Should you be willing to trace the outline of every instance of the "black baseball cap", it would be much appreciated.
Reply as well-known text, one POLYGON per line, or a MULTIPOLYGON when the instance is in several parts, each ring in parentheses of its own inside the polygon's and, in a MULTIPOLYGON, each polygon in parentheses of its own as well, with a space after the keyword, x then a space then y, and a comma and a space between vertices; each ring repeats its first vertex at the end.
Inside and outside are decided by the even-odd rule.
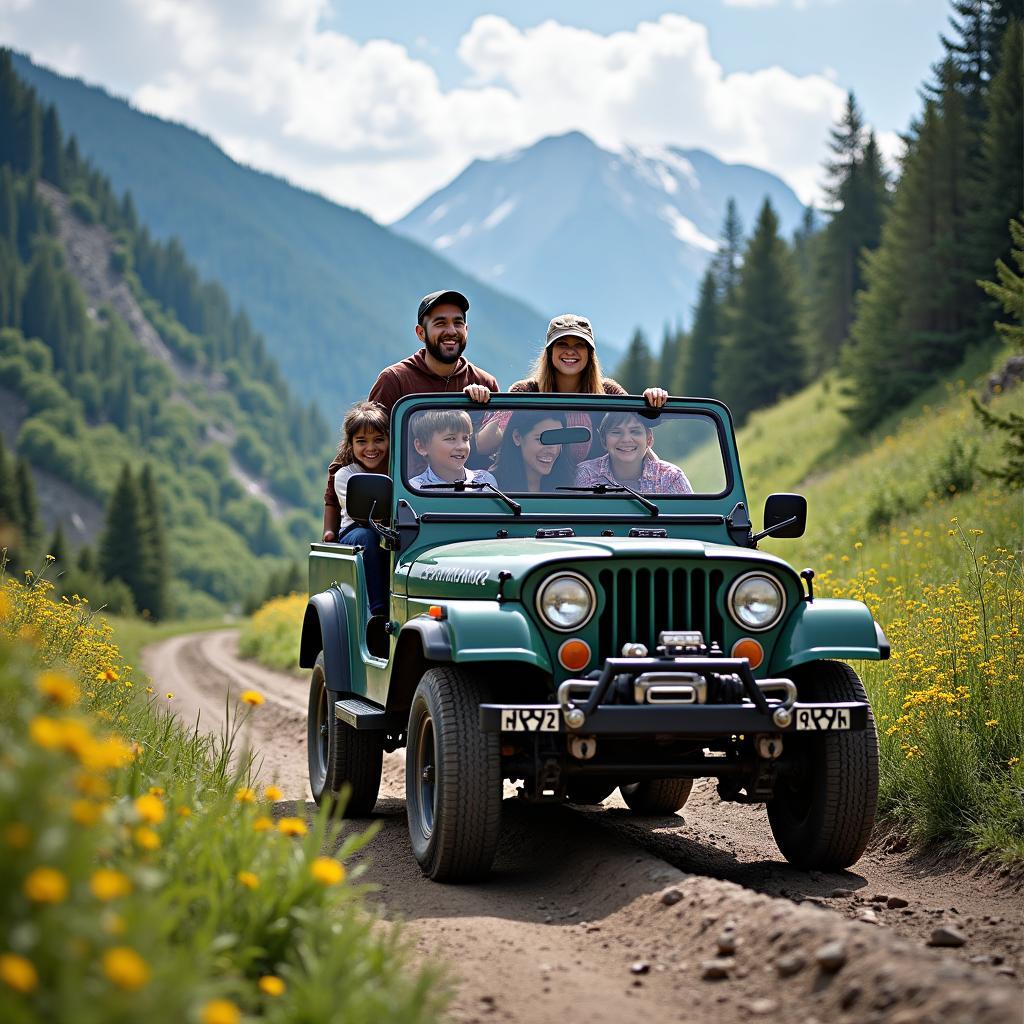
POLYGON ((451 290, 442 290, 427 295, 420 301, 417 317, 417 323, 422 323, 424 316, 435 306, 440 303, 445 302, 454 304, 460 308, 464 314, 468 312, 469 306, 469 301, 464 295, 457 291, 451 290))

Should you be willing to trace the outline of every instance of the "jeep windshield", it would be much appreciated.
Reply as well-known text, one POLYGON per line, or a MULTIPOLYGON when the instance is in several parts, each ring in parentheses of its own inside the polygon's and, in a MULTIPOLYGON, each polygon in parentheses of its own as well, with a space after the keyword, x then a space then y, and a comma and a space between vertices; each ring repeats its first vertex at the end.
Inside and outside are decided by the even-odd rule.
POLYGON ((448 401, 435 405, 419 403, 395 424, 402 432, 402 469, 404 482, 411 492, 434 496, 503 498, 511 508, 511 498, 615 497, 636 505, 638 501, 655 512, 669 500, 721 496, 728 488, 721 419, 710 412, 668 408, 655 411, 636 399, 570 396, 532 396, 529 406, 496 395, 486 407, 448 401))

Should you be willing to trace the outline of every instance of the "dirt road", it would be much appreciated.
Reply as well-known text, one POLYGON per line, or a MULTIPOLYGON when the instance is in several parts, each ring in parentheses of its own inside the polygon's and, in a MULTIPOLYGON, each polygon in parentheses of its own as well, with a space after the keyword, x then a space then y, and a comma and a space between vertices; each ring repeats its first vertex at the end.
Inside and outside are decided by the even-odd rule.
MULTIPOLYGON (((503 836, 492 879, 484 885, 444 886, 424 881, 407 845, 404 800, 404 763, 400 752, 388 756, 375 817, 382 827, 367 852, 367 877, 379 886, 378 899, 388 918, 405 920, 424 958, 447 962, 457 983, 453 1020, 536 1023, 581 1020, 593 1024, 626 1020, 743 1022, 779 1018, 808 1021, 969 1022, 1024 1022, 1024 891, 1020 879, 943 860, 910 856, 895 843, 877 842, 852 872, 807 874, 787 867, 773 843, 762 808, 720 803, 709 783, 699 783, 684 811, 669 819, 637 819, 614 797, 598 810, 530 806, 506 799, 503 836), (928 946, 938 928, 965 941, 955 949, 928 946)), ((233 630, 173 638, 145 651, 143 666, 181 717, 217 731, 229 700, 251 687, 267 699, 250 719, 250 741, 262 754, 262 778, 277 781, 289 800, 310 800, 306 782, 306 680, 269 671, 239 658, 233 630)))

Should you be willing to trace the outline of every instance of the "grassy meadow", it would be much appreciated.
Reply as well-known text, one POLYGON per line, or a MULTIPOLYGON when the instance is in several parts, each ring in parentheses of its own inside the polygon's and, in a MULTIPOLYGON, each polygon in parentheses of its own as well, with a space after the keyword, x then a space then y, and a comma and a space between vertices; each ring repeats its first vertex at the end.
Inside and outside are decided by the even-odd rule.
POLYGON ((276 788, 256 789, 245 757, 240 766, 230 753, 247 715, 260 715, 263 696, 247 691, 223 736, 208 737, 180 726, 125 662, 107 623, 78 601, 54 601, 46 579, 0 579, 0 933, 0 1020, 14 1024, 47 1020, 94 1024, 147 1021, 153 1024, 239 1024, 243 1021, 428 1022, 439 1019, 446 997, 436 970, 415 968, 400 932, 377 927, 364 902, 364 889, 344 863, 372 834, 346 833, 322 811, 309 820, 300 806, 284 805, 276 788))

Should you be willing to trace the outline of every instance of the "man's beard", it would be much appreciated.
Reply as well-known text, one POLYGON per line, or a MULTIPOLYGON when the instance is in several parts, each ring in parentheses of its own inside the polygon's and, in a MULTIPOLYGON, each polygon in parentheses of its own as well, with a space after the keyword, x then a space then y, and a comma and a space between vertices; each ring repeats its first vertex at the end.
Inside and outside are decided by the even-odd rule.
POLYGON ((461 356, 466 346, 466 339, 461 339, 456 336, 452 338, 458 342, 458 348, 454 353, 450 354, 445 352, 442 348, 440 339, 432 339, 428 334, 425 340, 425 345, 429 353, 436 359, 445 364, 455 364, 461 356))

